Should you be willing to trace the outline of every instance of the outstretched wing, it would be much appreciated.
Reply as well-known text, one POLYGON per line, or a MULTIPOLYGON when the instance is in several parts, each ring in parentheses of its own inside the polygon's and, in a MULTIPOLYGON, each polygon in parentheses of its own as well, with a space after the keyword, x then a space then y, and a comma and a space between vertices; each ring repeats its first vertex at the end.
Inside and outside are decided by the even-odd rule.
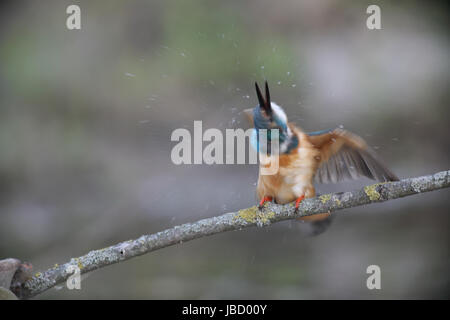
POLYGON ((350 132, 340 128, 326 130, 310 133, 308 134, 310 142, 321 151, 321 155, 320 164, 315 176, 316 182, 323 183, 336 182, 345 179, 356 179, 363 176, 380 181, 395 181, 399 180, 397 176, 390 171, 376 156, 375 152, 371 150, 364 140, 360 137, 350 132))

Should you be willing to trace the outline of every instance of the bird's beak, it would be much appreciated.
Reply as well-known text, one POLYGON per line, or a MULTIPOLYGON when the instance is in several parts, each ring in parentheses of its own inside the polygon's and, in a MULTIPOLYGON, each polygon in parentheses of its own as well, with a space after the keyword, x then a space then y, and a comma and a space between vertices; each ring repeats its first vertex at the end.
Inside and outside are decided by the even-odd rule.
POLYGON ((265 88, 266 98, 264 99, 257 83, 255 81, 255 86, 259 103, 260 108, 264 110, 267 116, 271 117, 272 115, 272 110, 271 106, 270 95, 267 80, 265 83, 265 88))

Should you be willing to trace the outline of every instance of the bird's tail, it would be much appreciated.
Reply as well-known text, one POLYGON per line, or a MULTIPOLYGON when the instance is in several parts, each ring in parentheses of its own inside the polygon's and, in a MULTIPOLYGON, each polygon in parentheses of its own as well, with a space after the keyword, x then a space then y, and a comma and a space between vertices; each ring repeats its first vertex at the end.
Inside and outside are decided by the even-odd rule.
POLYGON ((310 222, 310 228, 311 226, 309 233, 311 236, 315 236, 320 234, 324 232, 331 226, 332 222, 334 219, 334 215, 329 214, 327 217, 320 220, 317 220, 310 222))
POLYGON ((299 218, 297 220, 307 223, 302 224, 302 228, 300 228, 304 230, 305 235, 310 236, 316 236, 324 232, 329 228, 332 223, 334 219, 334 215, 330 213, 321 213, 316 215, 299 218))

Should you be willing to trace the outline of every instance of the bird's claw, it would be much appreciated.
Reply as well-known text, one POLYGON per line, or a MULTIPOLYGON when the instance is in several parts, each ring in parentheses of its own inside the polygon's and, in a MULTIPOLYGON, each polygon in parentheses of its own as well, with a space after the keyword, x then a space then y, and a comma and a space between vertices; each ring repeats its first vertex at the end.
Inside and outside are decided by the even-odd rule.
POLYGON ((299 206, 303 199, 304 199, 304 195, 303 195, 299 197, 298 197, 295 202, 295 211, 294 211, 297 215, 299 207, 299 206))
POLYGON ((258 209, 261 211, 263 208, 265 203, 269 201, 269 202, 273 200, 273 198, 269 196, 266 196, 262 198, 259 204, 258 209))

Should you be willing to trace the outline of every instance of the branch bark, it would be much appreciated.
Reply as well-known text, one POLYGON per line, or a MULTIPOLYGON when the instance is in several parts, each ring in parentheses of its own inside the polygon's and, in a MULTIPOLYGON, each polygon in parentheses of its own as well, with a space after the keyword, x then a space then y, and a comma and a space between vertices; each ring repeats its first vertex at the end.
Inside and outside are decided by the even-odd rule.
POLYGON ((153 234, 145 235, 133 240, 125 241, 109 247, 92 251, 81 257, 73 258, 68 262, 62 265, 57 265, 43 272, 39 272, 25 282, 10 288, 19 298, 26 299, 41 293, 68 279, 72 274, 72 266, 76 266, 80 269, 82 274, 166 247, 199 238, 228 231, 237 230, 257 226, 267 226, 273 223, 326 212, 331 212, 347 208, 385 201, 420 193, 450 187, 450 170, 426 176, 406 179, 396 182, 379 183, 367 186, 362 189, 350 192, 328 194, 304 200, 301 204, 298 213, 294 213, 294 204, 278 205, 269 202, 261 213, 256 206, 249 208, 181 225, 153 234))

